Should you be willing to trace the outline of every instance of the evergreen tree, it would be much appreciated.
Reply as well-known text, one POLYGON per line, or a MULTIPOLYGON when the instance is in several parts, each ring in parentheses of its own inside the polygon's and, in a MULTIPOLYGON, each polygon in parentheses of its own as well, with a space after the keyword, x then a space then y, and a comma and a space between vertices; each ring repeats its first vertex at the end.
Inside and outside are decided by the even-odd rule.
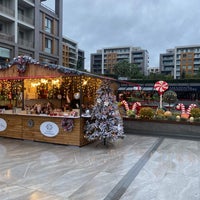
POLYGON ((118 105, 116 101, 116 98, 111 88, 110 87, 110 82, 108 81, 103 81, 100 87, 97 91, 96 102, 92 110, 91 115, 91 119, 86 122, 85 131, 85 138, 86 138, 90 141, 96 140, 98 139, 103 141, 105 146, 107 140, 112 141, 113 141, 119 138, 123 138, 124 136, 123 122, 119 112, 118 105))

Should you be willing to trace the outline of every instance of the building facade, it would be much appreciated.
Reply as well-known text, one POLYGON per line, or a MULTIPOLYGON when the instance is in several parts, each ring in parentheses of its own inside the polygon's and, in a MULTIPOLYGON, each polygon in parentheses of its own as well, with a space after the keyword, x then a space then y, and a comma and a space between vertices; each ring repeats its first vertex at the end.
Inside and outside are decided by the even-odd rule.
POLYGON ((139 47, 129 47, 125 46, 123 47, 114 47, 104 48, 99 50, 98 49, 96 53, 91 54, 90 63, 91 61, 91 72, 97 74, 105 74, 107 73, 112 74, 114 73, 113 69, 115 64, 116 64, 120 61, 125 60, 129 61, 129 63, 132 63, 137 65, 142 73, 142 74, 146 75, 148 74, 147 69, 149 65, 149 55, 147 50, 144 50, 139 47))
POLYGON ((27 55, 33 57, 41 63, 46 62, 51 63, 58 64, 62 65, 62 25, 63 17, 62 13, 63 5, 63 0, 55 0, 55 9, 53 10, 45 6, 45 0, 0 0, 0 65, 19 55, 27 55))
POLYGON ((167 48, 166 53, 160 54, 160 71, 162 74, 174 76, 174 70, 175 56, 174 51, 175 53, 174 49, 168 49, 167 48))
POLYGON ((176 47, 172 50, 169 52, 160 55, 160 66, 162 73, 167 73, 171 74, 174 78, 175 79, 180 79, 180 78, 188 75, 188 76, 192 75, 191 76, 198 74, 200 70, 200 45, 190 45, 188 46, 180 46, 176 47))
POLYGON ((84 68, 84 62, 85 58, 84 51, 79 49, 78 50, 78 46, 77 42, 73 41, 73 40, 66 37, 63 37, 62 41, 63 49, 63 54, 62 52, 63 58, 63 64, 61 65, 68 67, 80 70, 83 70, 84 68))
POLYGON ((147 72, 148 70, 148 75, 153 74, 160 74, 160 68, 158 67, 148 67, 147 72))

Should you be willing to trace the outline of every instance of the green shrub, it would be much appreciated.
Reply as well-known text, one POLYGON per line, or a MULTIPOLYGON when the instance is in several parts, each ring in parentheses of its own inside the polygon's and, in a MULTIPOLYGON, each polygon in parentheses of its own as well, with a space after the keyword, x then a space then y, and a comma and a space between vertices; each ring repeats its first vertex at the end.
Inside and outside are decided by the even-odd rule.
POLYGON ((130 117, 135 117, 135 112, 133 110, 129 110, 127 111, 126 112, 127 116, 130 117))
POLYGON ((140 109, 139 114, 140 119, 153 119, 154 115, 154 110, 152 108, 148 107, 144 107, 140 109))
POLYGON ((199 118, 200 116, 200 108, 193 108, 191 111, 191 116, 195 118, 199 118))

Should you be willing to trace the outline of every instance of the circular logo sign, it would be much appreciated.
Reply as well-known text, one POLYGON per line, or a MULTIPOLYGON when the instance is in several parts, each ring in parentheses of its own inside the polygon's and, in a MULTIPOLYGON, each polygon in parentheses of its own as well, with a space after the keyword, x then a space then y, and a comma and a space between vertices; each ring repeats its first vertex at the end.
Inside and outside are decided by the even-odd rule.
POLYGON ((7 123, 4 119, 0 118, 0 131, 4 131, 7 127, 7 123))
POLYGON ((57 125, 55 123, 47 121, 48 122, 44 122, 40 125, 40 129, 41 133, 47 137, 54 137, 59 133, 59 129, 57 125))

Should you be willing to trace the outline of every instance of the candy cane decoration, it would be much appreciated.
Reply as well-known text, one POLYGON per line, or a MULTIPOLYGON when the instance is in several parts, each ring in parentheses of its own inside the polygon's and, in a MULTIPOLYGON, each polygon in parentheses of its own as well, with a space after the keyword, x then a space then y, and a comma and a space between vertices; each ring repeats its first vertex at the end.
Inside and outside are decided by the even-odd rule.
POLYGON ((137 109, 135 108, 141 107, 141 103, 139 102, 135 102, 132 106, 132 110, 135 111, 137 109))
POLYGON ((180 103, 176 106, 177 111, 178 110, 181 110, 181 113, 184 114, 186 113, 184 104, 180 103))
POLYGON ((160 108, 162 108, 162 96, 163 94, 168 88, 169 87, 167 82, 163 81, 157 81, 154 85, 154 89, 159 93, 160 97, 160 108))
POLYGON ((120 103, 125 106, 125 110, 128 111, 129 109, 128 103, 124 100, 120 103))
POLYGON ((187 110, 187 114, 190 115, 191 114, 191 110, 196 107, 198 106, 195 104, 190 104, 190 105, 187 110))

